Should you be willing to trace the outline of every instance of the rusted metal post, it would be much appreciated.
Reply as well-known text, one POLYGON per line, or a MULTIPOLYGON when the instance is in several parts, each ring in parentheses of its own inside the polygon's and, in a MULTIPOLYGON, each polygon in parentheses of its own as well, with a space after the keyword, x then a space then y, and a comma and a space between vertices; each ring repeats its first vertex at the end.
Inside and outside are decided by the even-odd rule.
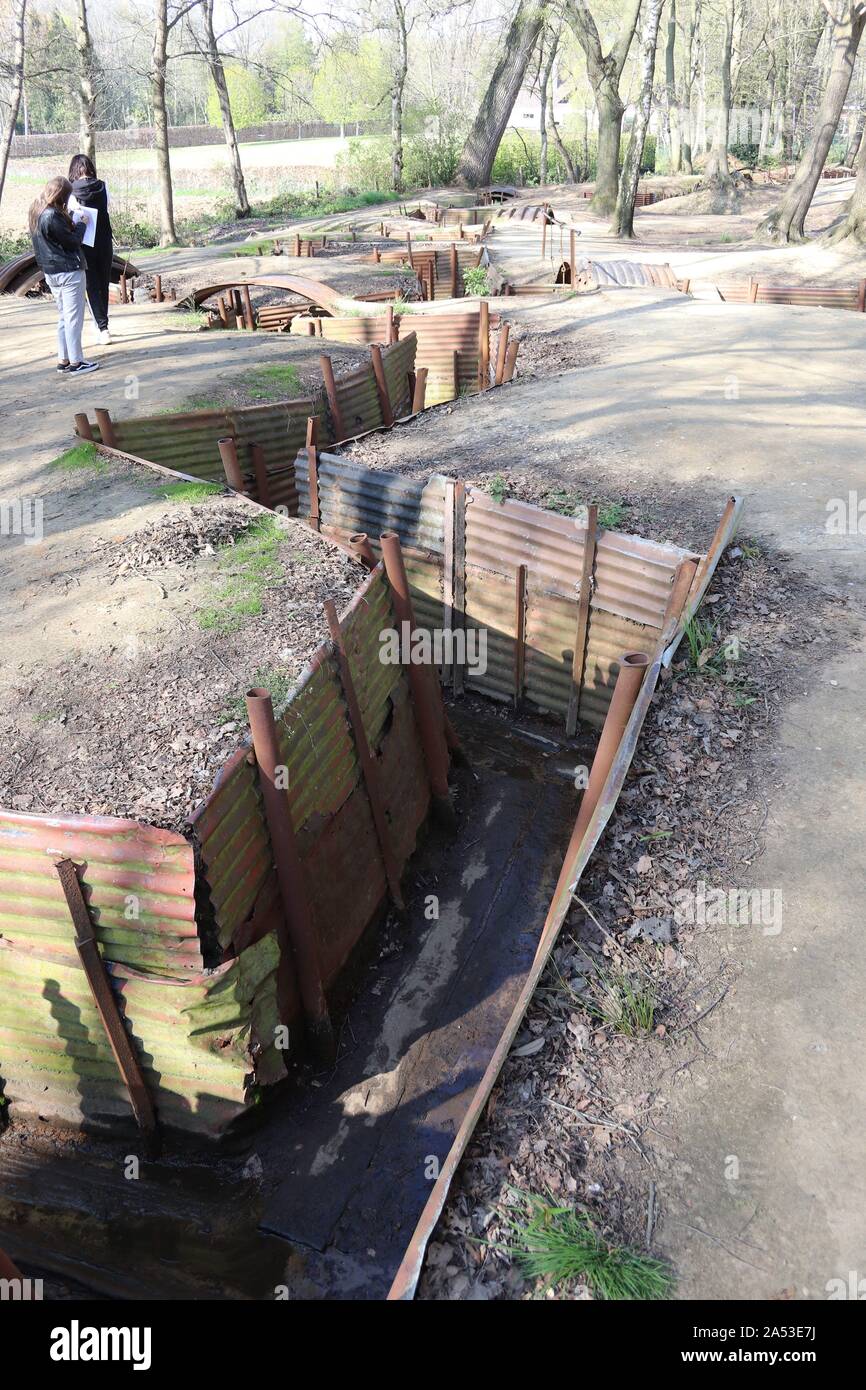
POLYGON ((101 442, 111 448, 117 448, 117 440, 112 421, 108 409, 104 408, 95 408, 95 414, 96 422, 100 431, 101 442))
POLYGON ((418 413, 424 409, 428 369, 427 367, 421 367, 416 369, 411 409, 413 414, 418 413))
POLYGON ((218 439, 218 446, 227 482, 232 489, 246 495, 246 488, 238 458, 236 440, 232 435, 218 439))
POLYGON ((508 343, 503 374, 503 383, 507 383, 511 381, 513 377, 519 348, 519 341, 515 340, 508 343))
POLYGON ((515 708, 519 706, 523 694, 525 663, 526 578, 527 570, 526 564, 520 564, 516 568, 515 644, 514 649, 514 685, 513 696, 515 708))
MULTIPOLYGON (((435 668, 421 666, 410 659, 406 669, 431 789, 434 812, 441 822, 453 828, 456 821, 448 790, 448 773, 449 759, 444 727, 444 709, 438 675, 435 668)), ((413 634, 415 626, 410 593, 399 537, 395 531, 386 531, 380 537, 383 560, 390 585, 394 610, 401 639, 406 631, 413 634)))
POLYGON ((255 331, 255 321, 249 286, 245 285, 242 289, 246 327, 248 331, 255 331))
POLYGON ((371 752, 353 679, 344 637, 334 602, 330 599, 324 603, 324 611, 338 660, 341 682, 362 775, 370 804, 377 839, 390 894, 395 907, 401 913, 406 910, 400 884, 400 872, 392 841, 379 775, 379 767, 371 752))
POLYGON ((426 264, 427 293, 427 297, 430 302, 435 301, 435 257, 431 257, 426 264))
POLYGON ((452 370, 453 398, 457 398, 460 393, 459 351, 455 349, 452 353, 452 370))
POLYGON ((270 485, 264 450, 260 444, 253 442, 250 446, 250 456, 256 483, 257 500, 264 506, 271 508, 270 485))
POLYGON ((479 311, 479 390, 487 390, 490 385, 490 352, 489 303, 484 299, 480 300, 479 311))
POLYGON ((247 692, 246 702, 265 815, 282 901, 280 948, 290 948, 294 959, 307 1030, 316 1057, 322 1062, 334 1056, 334 1038, 325 996, 310 900, 286 791, 277 784, 285 775, 270 694, 266 689, 254 688, 247 692))
POLYGON ((306 442, 310 504, 310 514, 309 523, 311 527, 317 531, 321 531, 319 496, 318 461, 318 417, 312 416, 307 419, 306 442))
POLYGON ((87 413, 75 413, 74 420, 75 432, 81 439, 92 440, 93 436, 92 430, 87 413))
POLYGON ((301 254, 301 245, 299 233, 295 233, 293 237, 292 250, 292 255, 297 258, 300 258, 301 254))
POLYGON ((398 324, 395 318, 393 305, 389 304, 386 309, 386 342, 390 345, 398 340, 398 324))
POLYGON ((585 666, 589 621, 592 580, 596 552, 598 509, 597 504, 590 504, 587 509, 587 525, 584 538, 582 567, 578 608, 578 618, 574 645, 570 693, 566 721, 566 735, 572 738, 576 729, 580 694, 585 666))
POLYGON ((506 353, 510 331, 510 324, 507 322, 501 322, 499 335, 495 373, 495 385, 502 385, 504 375, 506 358, 506 353))
POLYGON ((372 364, 376 387, 383 424, 390 429, 394 423, 394 416, 389 394, 380 344, 372 344, 370 348, 372 364))
POLYGON ((349 547, 369 571, 375 567, 376 561, 368 535, 363 531, 349 536, 348 541, 349 547))
POLYGON ((450 247, 450 266, 451 288, 451 297, 455 299, 458 295, 458 288, 459 278, 457 247, 453 242, 450 247))
POLYGON ((414 270, 413 252, 412 251, 411 235, 407 230, 407 258, 410 265, 414 270))
POLYGON ((217 308, 220 320, 221 328, 228 328, 228 311, 224 295, 219 295, 217 299, 217 308))
POLYGON ((87 904, 83 894, 76 866, 71 859, 66 858, 54 863, 75 931, 74 943, 119 1072, 126 1088, 137 1124, 144 1133, 153 1136, 156 1130, 156 1116, 141 1066, 124 1023, 97 941, 87 904))
POLYGON ((381 261, 381 253, 379 247, 374 247, 373 252, 373 259, 374 263, 379 264, 381 261))
POLYGON ((569 282, 572 287, 575 285, 576 269, 576 237, 575 230, 571 228, 570 233, 569 266, 569 282))
MULTIPOLYGON (((453 556, 453 613, 454 625, 465 629, 466 567, 466 484, 461 480, 457 480, 454 491, 453 556)), ((459 661, 455 661, 452 671, 452 688, 456 696, 462 694, 464 689, 464 667, 459 661)))
POLYGON ((858 288, 857 309, 860 312, 866 312, 866 278, 860 280, 858 288))
POLYGON ((616 682, 577 817, 564 860, 563 867, 554 894, 554 901, 565 886, 570 866, 580 846, 605 784, 640 689, 650 658, 642 653, 627 653, 622 656, 616 682))
POLYGON ((753 304, 757 302, 758 288, 758 280, 750 277, 749 282, 749 302, 753 304))
POLYGON ((156 274, 154 278, 155 296, 156 302, 161 303, 164 298, 162 289, 161 274, 156 274))
POLYGON ((124 304, 128 302, 126 270, 121 273, 119 284, 120 301, 124 304))
POLYGON ((327 354, 322 354, 319 359, 333 422, 336 443, 345 438, 345 429, 338 398, 336 385, 331 358, 327 354))

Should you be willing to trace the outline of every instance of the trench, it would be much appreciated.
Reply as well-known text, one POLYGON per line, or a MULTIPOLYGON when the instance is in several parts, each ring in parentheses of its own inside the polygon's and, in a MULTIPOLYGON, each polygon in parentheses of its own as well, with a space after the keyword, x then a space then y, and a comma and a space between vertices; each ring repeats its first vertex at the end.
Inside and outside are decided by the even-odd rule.
POLYGON ((407 915, 404 924, 380 915, 358 947, 350 972, 331 1001, 340 1050, 335 1066, 320 1073, 300 1061, 247 1124, 220 1149, 205 1153, 169 1138, 159 1160, 141 1159, 136 1180, 126 1176, 139 1141, 24 1132, 0 1148, 0 1222, 5 1246, 27 1270, 67 1277, 105 1298, 385 1298, 417 1220, 516 1001, 538 945, 538 931, 555 884, 573 818, 575 762, 591 758, 593 740, 563 740, 549 724, 530 715, 508 717, 470 698, 449 709, 469 764, 455 769, 453 788, 459 823, 453 837, 430 823, 407 871, 407 915))

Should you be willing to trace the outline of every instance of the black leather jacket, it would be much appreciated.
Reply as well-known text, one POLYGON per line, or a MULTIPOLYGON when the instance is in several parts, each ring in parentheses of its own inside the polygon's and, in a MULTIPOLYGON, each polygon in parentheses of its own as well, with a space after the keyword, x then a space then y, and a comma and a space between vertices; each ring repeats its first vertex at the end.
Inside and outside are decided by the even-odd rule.
POLYGON ((36 230, 31 237, 38 267, 45 274, 58 274, 72 272, 86 268, 81 244, 85 229, 84 223, 71 224, 55 208, 45 208, 40 215, 36 230))

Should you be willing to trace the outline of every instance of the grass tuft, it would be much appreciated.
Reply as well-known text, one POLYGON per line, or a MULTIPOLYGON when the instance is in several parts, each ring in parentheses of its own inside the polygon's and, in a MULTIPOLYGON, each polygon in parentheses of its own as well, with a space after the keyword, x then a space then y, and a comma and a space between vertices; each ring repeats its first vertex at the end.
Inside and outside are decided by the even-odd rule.
POLYGON ((283 570, 278 554, 281 541, 285 537, 275 517, 263 517, 252 525, 246 533, 234 543, 221 547, 218 553, 218 564, 228 574, 214 593, 213 602, 198 610, 195 619, 202 630, 223 634, 231 633, 241 627, 246 619, 262 613, 264 594, 270 583, 281 577, 283 570))
POLYGON ((108 461, 96 453, 96 445, 91 441, 83 441, 69 449, 49 464, 50 468, 57 471, 74 471, 88 469, 98 472, 104 472, 108 466, 108 461))
POLYGON ((668 1298, 672 1287, 672 1276, 664 1264, 648 1255, 608 1241, 598 1233, 587 1215, 569 1207, 557 1206, 534 1194, 518 1193, 525 1207, 523 1219, 511 1219, 507 1222, 514 1236, 513 1253, 528 1277, 544 1279, 546 1288, 555 1288, 578 1278, 588 1283, 597 1298, 610 1301, 651 1301, 668 1298))
POLYGON ((185 504, 196 504, 206 501, 211 497, 219 494, 224 490, 220 485, 207 482, 181 482, 170 484, 160 490, 160 495, 172 503, 185 504))
POLYGON ((234 698, 222 712, 220 718, 225 722, 230 720, 242 723, 246 721, 247 717, 245 694, 246 690, 255 687, 267 689, 271 697, 274 709, 277 715, 286 704, 291 688, 291 684, 285 672, 262 668, 254 672, 246 683, 243 693, 234 698))
POLYGON ((634 977, 619 969, 600 970, 596 968, 583 999, 584 1005, 594 1018, 625 1036, 634 1037, 653 1030, 658 1002, 655 989, 650 980, 634 977))

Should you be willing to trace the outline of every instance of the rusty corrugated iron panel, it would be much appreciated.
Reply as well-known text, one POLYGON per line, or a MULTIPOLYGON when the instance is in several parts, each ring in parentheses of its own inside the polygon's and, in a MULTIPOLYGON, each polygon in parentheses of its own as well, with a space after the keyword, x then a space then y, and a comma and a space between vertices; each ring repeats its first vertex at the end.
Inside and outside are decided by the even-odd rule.
POLYGON ((67 906, 53 864, 63 857, 82 865, 81 884, 105 960, 178 977, 202 966, 195 916, 192 847, 179 835, 128 820, 89 816, 47 817, 0 811, 0 935, 14 945, 37 947, 60 960, 77 961, 67 906))
MULTIPOLYGON (((322 525, 335 534, 346 535, 360 531, 366 531, 375 547, 381 532, 391 529, 396 530, 404 546, 441 555, 444 550, 443 514, 444 510, 445 478, 435 474, 423 482, 384 471, 365 469, 339 455, 323 453, 319 456, 319 500, 322 525)), ((305 455, 297 459, 296 476, 300 515, 309 517, 309 481, 305 455)))
POLYGON ((398 341, 387 346, 382 353, 384 371, 388 389, 388 393, 394 416, 398 419, 410 413, 412 401, 408 374, 416 369, 417 336, 414 331, 405 332, 398 341))
MULTIPOLYGON (((112 986, 144 1071, 147 1086, 162 1124, 216 1136, 248 1106, 247 1084, 259 1054, 264 1074, 283 1064, 274 1053, 276 942, 272 935, 253 945, 238 959, 212 972, 196 972, 183 979, 162 978, 108 965, 112 986)), ((78 1126, 83 1122, 100 1127, 133 1115, 81 965, 35 949, 21 948, 2 940, 0 944, 0 986, 5 1001, 0 1023, 0 1077, 13 1116, 39 1118, 78 1126)))
POLYGON ((416 368, 427 367, 428 373, 425 405, 433 405, 454 399, 454 352, 458 355, 458 394, 477 391, 478 387, 480 310, 476 305, 470 309, 463 309, 452 312, 419 313, 411 315, 411 327, 417 338, 416 368))

